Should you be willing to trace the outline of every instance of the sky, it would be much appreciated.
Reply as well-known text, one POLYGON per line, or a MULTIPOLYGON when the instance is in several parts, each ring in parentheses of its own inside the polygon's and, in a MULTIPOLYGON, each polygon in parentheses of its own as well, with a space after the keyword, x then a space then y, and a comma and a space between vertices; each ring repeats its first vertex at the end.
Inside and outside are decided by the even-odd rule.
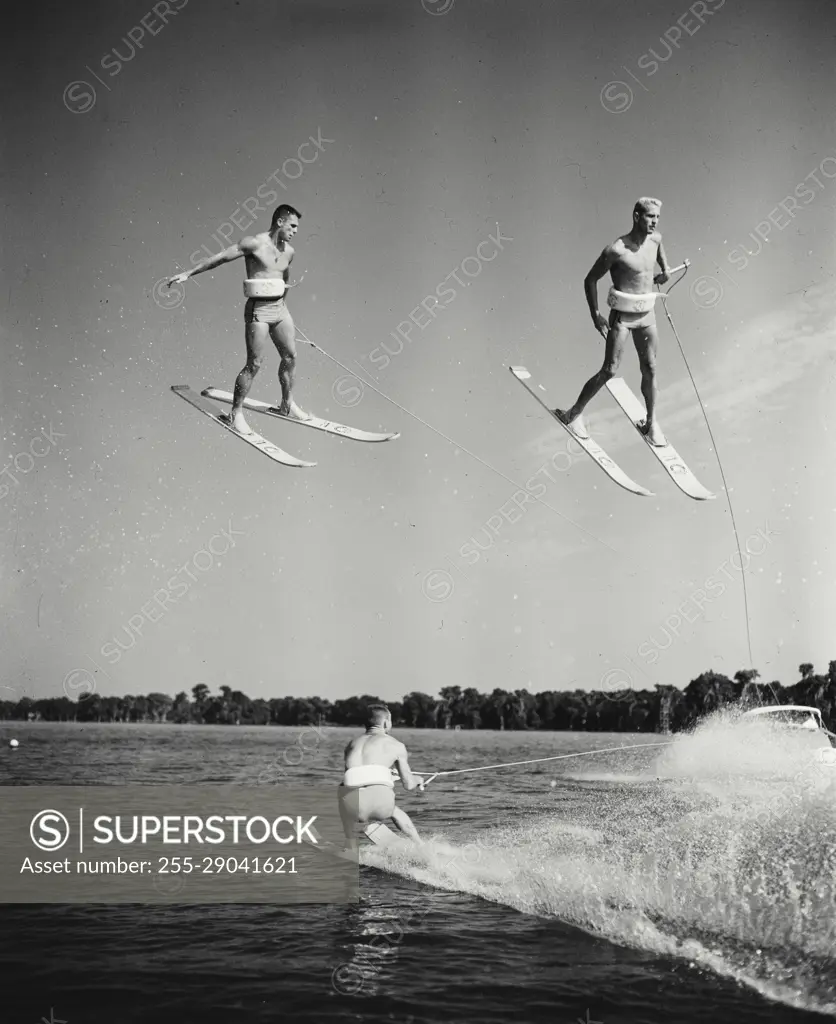
MULTIPOLYGON (((683 686, 700 672, 757 667, 765 680, 795 681, 798 663, 836 658, 833 635, 836 417, 834 410, 836 135, 832 113, 835 12, 829 0, 644 3, 637 12, 611 0, 389 0, 169 3, 114 2, 20 12, 8 28, 3 119, 5 212, 2 316, 2 677, 0 695, 131 694, 231 685, 254 697, 436 694, 442 685, 542 689, 683 686), (678 492, 605 391, 591 405, 591 433, 654 498, 634 497, 611 483, 508 373, 509 365, 526 365, 549 403, 569 405, 603 355, 583 297, 583 277, 604 246, 629 229, 634 200, 647 193, 663 200, 660 228, 671 264, 693 263, 667 302, 684 351, 660 314, 660 424, 716 501, 695 503, 678 492), (302 211, 289 304, 299 330, 325 352, 300 344, 295 397, 306 410, 366 429, 400 431, 398 440, 369 446, 252 415, 251 426, 316 469, 281 468, 176 398, 172 384, 230 389, 244 361, 242 261, 203 275, 170 294, 158 282, 248 233, 265 230, 279 201, 302 211), (728 498, 746 563, 745 593, 728 498), (709 436, 694 386, 702 398, 718 450, 709 436), (525 484, 538 498, 513 504, 525 484)), ((278 356, 272 351, 251 396, 276 401, 278 356)), ((622 373, 638 393, 637 358, 628 351, 622 373)))

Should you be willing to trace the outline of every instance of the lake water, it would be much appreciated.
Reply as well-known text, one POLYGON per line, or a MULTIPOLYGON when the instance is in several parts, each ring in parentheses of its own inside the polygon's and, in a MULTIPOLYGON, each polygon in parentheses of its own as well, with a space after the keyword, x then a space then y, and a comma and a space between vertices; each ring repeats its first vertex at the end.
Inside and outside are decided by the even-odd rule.
MULTIPOLYGON (((657 1024, 670 1021, 801 1022, 836 1016, 836 960, 833 880, 836 863, 836 797, 824 769, 802 790, 787 788, 796 753, 739 737, 721 722, 692 736, 400 731, 416 770, 463 768, 620 746, 617 752, 439 778, 421 795, 398 793, 428 844, 406 855, 368 847, 362 855, 360 904, 343 906, 5 906, 0 944, 6 1019, 31 1024, 46 1019, 72 1024, 317 1022, 524 1024, 657 1024)), ((280 764, 293 782, 337 782, 343 747, 355 730, 152 726, 88 726, 0 723, 0 782, 3 786, 267 782, 280 764)))

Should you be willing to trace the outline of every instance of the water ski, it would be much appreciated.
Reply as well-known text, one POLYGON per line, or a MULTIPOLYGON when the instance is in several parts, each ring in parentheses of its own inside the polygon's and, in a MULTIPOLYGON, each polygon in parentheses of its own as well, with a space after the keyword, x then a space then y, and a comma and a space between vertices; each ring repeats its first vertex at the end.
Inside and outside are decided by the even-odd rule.
POLYGON ((393 831, 385 824, 381 822, 374 822, 365 826, 363 831, 367 838, 376 846, 386 848, 401 845, 410 841, 399 835, 393 831))
MULTIPOLYGON (((363 827, 363 833, 372 844, 380 848, 391 848, 402 846, 409 841, 392 830, 385 824, 381 822, 374 822, 363 827)), ((311 844, 317 849, 324 853, 358 863, 358 851, 353 852, 346 848, 323 838, 315 828, 311 827, 310 831, 315 835, 316 842, 311 844)))
MULTIPOLYGON (((515 377, 549 414, 601 468, 611 480, 632 493, 642 496, 653 496, 653 492, 646 489, 631 479, 600 446, 591 438, 579 438, 547 405, 528 382, 532 375, 524 366, 510 366, 510 370, 515 377)), ((545 390, 542 385, 538 385, 539 390, 545 390)))
POLYGON ((623 378, 615 377, 605 385, 619 406, 636 428, 640 435, 659 462, 668 472, 672 480, 683 493, 695 500, 712 500, 717 496, 706 489, 699 481, 669 442, 662 446, 653 445, 640 427, 645 419, 645 411, 643 405, 629 387, 623 378))
POLYGON ((228 422, 223 418, 223 414, 205 397, 196 393, 187 385, 178 385, 170 387, 172 391, 200 411, 230 432, 266 455, 273 461, 289 467, 302 468, 313 468, 317 463, 302 460, 286 452, 273 444, 257 433, 244 434, 234 430, 228 422))
MULTIPOLYGON (((261 401, 250 399, 244 399, 243 407, 288 422, 294 423, 353 440, 372 443, 390 441, 398 438, 400 433, 382 433, 366 431, 339 423, 322 419, 314 416, 307 420, 296 419, 282 414, 277 407, 261 401)), ((210 387, 203 390, 201 395, 229 404, 233 402, 233 394, 219 389, 210 387)))

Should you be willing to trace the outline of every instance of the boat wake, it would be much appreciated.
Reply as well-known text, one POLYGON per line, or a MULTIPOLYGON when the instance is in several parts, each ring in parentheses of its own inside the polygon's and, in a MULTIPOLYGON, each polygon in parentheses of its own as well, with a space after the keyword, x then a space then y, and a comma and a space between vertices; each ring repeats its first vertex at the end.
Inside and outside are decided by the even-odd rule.
POLYGON ((692 964, 734 979, 785 1005, 836 1016, 836 770, 800 752, 792 740, 739 728, 719 717, 692 734, 678 737, 637 780, 598 775, 596 785, 564 776, 561 786, 570 788, 557 816, 551 806, 513 826, 484 824, 467 845, 432 836, 424 847, 392 851, 372 849, 364 853, 364 862, 436 887, 470 894, 532 914, 554 917, 620 944, 690 960, 692 964))

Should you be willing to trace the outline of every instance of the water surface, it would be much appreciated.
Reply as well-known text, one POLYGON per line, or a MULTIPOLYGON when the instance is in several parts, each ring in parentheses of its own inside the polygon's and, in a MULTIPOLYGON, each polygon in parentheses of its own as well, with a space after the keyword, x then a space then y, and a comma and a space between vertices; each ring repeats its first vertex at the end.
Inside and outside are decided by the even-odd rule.
MULTIPOLYGON (((13 1020, 63 1019, 70 1024, 161 1022, 248 1024, 264 1021, 479 1022, 654 1024, 663 1021, 801 1022, 836 1016, 833 885, 836 856, 836 803, 823 770, 804 789, 789 784, 798 755, 762 733, 741 735, 720 722, 689 736, 401 731, 416 770, 463 768, 620 746, 621 751, 440 778, 422 794, 399 797, 428 841, 426 850, 395 853, 370 848, 363 853, 360 904, 343 906, 6 906, 0 953, 13 1020)), ((4 785, 100 785, 182 783, 336 782, 343 748, 353 730, 0 723, 0 782, 4 785)))

